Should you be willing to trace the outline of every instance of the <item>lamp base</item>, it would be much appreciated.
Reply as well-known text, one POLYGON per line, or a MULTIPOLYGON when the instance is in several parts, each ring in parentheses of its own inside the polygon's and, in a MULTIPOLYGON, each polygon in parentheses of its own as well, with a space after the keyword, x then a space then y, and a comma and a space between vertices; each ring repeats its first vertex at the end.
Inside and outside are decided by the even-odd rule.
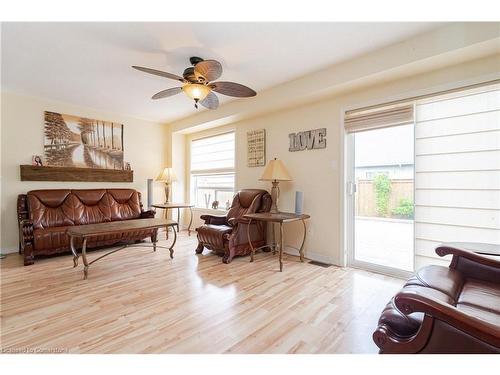
POLYGON ((165 204, 169 204, 170 202, 170 187, 168 183, 165 183, 165 204))
POLYGON ((279 181, 275 180, 273 181, 272 182, 272 186, 273 184, 271 191, 272 204, 271 208, 270 213, 279 213, 278 205, 279 195, 279 181))

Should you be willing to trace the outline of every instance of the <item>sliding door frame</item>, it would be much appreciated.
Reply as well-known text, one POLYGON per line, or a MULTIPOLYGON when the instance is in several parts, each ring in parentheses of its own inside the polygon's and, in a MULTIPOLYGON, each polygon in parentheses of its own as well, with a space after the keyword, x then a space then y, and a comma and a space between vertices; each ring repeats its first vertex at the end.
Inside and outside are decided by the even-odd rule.
MULTIPOLYGON (((363 261, 355 259, 355 232, 356 228, 355 223, 355 199, 356 195, 355 174, 355 133, 345 133, 345 177, 346 181, 345 188, 345 219, 347 259, 347 266, 357 268, 405 279, 411 276, 414 270, 410 271, 363 261)), ((413 236, 412 240, 413 246, 412 252, 413 264, 415 268, 416 257, 415 252, 415 220, 413 220, 413 236)), ((413 162, 415 163, 415 120, 413 126, 413 137, 412 141, 414 145, 413 150, 413 162)), ((415 198, 415 165, 414 163, 413 172, 413 202, 415 198)), ((415 109, 415 102, 413 104, 415 109)))

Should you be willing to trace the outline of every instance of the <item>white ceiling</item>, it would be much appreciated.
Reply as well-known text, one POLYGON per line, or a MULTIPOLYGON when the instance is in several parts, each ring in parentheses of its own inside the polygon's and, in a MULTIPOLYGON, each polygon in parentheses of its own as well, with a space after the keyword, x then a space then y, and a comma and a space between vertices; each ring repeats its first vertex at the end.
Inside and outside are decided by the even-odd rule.
MULTIPOLYGON (((138 65, 159 69, 180 75, 189 64, 189 56, 220 60, 225 70, 220 80, 236 81, 259 91, 299 77, 328 66, 369 52, 441 26, 437 23, 2 23, 2 89, 51 99, 110 112, 158 121, 170 121, 194 114, 193 103, 183 94, 156 101, 149 99, 153 94, 166 88, 178 86, 178 82, 132 70, 129 66, 138 65)), ((235 99, 218 95, 223 103, 235 99)))

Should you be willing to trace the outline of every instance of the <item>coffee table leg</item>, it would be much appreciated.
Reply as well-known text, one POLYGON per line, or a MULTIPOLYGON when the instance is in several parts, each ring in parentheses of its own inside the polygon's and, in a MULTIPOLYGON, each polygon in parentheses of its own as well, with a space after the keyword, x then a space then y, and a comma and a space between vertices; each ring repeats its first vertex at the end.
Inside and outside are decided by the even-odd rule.
POLYGON ((301 245, 300 248, 299 252, 300 256, 300 261, 303 262, 304 262, 304 246, 306 239, 306 234, 307 234, 305 221, 303 220, 302 220, 304 232, 303 240, 301 245))
POLYGON ((283 268, 283 259, 282 261, 283 255, 284 236, 283 225, 284 224, 280 222, 280 241, 279 256, 280 272, 282 272, 283 268))
MULTIPOLYGON (((170 258, 173 259, 174 249, 173 249, 177 239, 177 234, 175 230, 175 228, 173 228, 174 238, 173 242, 169 249, 170 254, 170 258)), ((168 226, 167 229, 168 231, 168 226)))
MULTIPOLYGON (((166 240, 170 239, 169 238, 169 228, 168 225, 165 229, 166 236, 166 240)), ((168 210, 166 207, 164 210, 164 218, 167 219, 168 219, 168 210)))
POLYGON ((87 279, 88 275, 88 270, 89 266, 86 255, 86 249, 87 239, 86 236, 83 240, 82 249, 82 258, 84 265, 84 279, 87 279))
POLYGON ((193 220, 193 214, 192 207, 189 207, 190 213, 190 220, 188 228, 188 236, 190 236, 192 222, 193 220))
POLYGON ((73 258, 74 268, 77 267, 78 263, 78 258, 79 258, 76 250, 74 244, 74 236, 70 236, 70 247, 73 254, 73 258))
POLYGON ((178 206, 177 211, 177 232, 179 232, 180 215, 180 209, 178 206))
POLYGON ((158 227, 157 230, 156 228, 152 237, 153 246, 153 250, 156 251, 157 242, 158 234, 158 227))
POLYGON ((249 219, 249 221, 247 227, 247 237, 251 252, 250 262, 253 262, 254 260, 255 248, 253 247, 250 235, 250 230, 252 219, 249 219))

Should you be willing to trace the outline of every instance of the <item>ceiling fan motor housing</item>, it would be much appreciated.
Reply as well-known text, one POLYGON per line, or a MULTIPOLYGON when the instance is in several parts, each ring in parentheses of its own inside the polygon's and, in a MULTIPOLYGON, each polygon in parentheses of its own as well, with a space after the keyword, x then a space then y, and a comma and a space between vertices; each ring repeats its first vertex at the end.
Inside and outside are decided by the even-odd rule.
POLYGON ((204 77, 195 73, 194 67, 189 67, 185 69, 183 73, 183 78, 191 83, 204 83, 205 81, 204 77))

